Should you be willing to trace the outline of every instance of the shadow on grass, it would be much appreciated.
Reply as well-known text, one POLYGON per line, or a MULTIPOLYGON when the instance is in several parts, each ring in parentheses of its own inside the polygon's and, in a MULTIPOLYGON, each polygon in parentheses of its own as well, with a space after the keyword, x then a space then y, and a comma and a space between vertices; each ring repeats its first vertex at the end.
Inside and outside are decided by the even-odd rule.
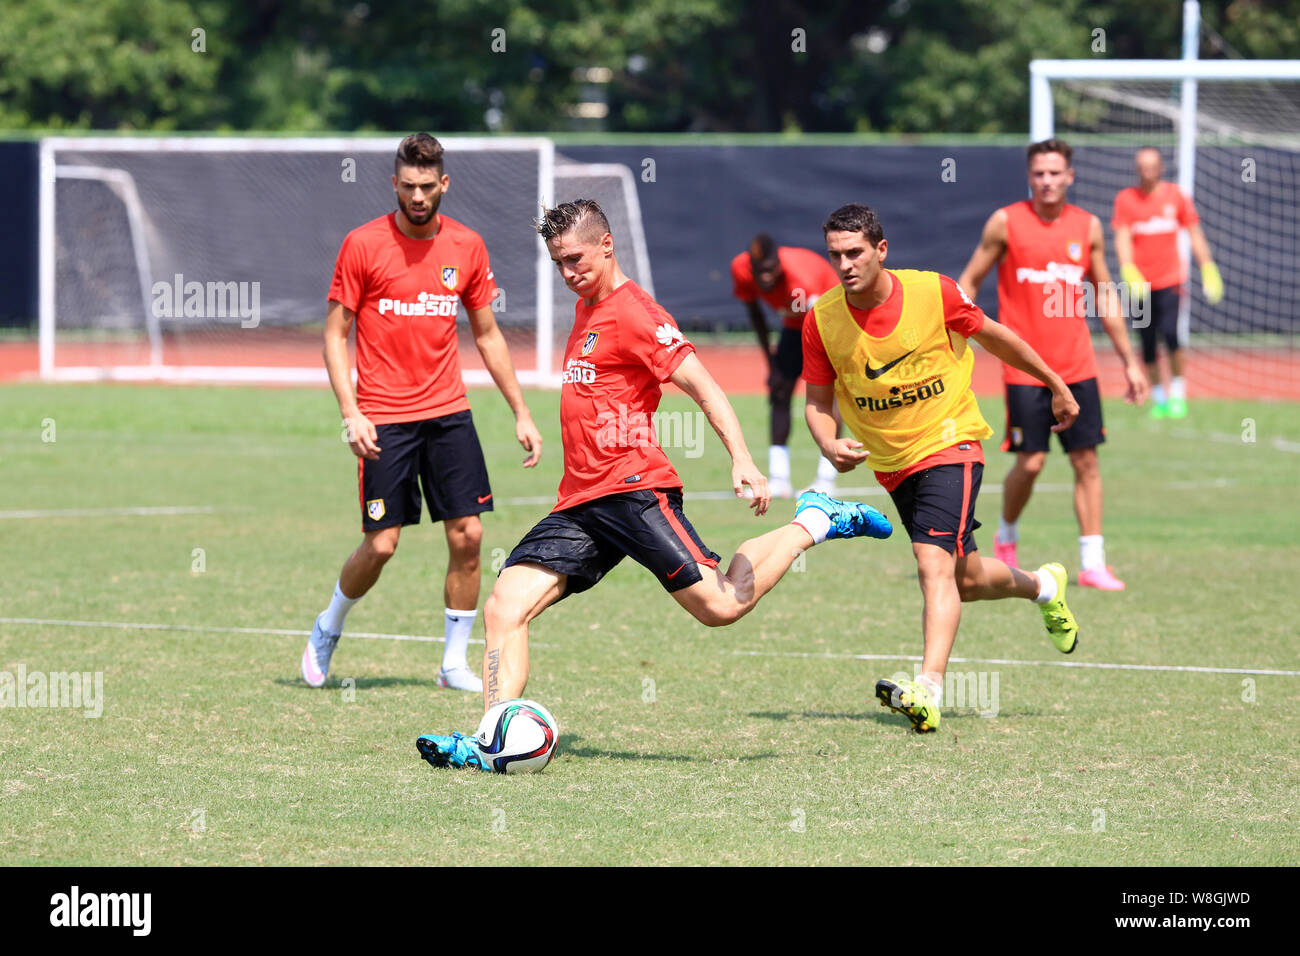
MULTIPOLYGON (((583 758, 606 758, 624 760, 672 762, 711 762, 716 758, 691 756, 680 754, 660 754, 644 752, 627 752, 587 746, 576 746, 583 738, 573 734, 562 734, 557 749, 557 757, 572 756, 583 758)), ((731 757, 725 759, 743 762, 748 761, 777 759, 783 755, 773 753, 759 754, 731 757)))
POLYGON ((273 681, 280 686, 294 688, 315 693, 343 689, 343 679, 349 679, 353 681, 352 687, 358 690, 400 686, 437 687, 435 679, 404 677, 381 677, 329 678, 324 686, 319 688, 312 687, 299 677, 295 678, 277 678, 273 681))

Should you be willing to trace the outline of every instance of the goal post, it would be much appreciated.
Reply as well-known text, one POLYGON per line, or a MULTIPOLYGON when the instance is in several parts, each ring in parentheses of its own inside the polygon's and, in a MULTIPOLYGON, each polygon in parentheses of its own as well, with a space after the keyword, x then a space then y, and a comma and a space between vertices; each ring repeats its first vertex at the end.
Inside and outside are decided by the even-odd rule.
MULTIPOLYGON (((39 254, 39 346, 41 378, 52 380, 132 380, 295 383, 328 381, 320 359, 320 336, 334 261, 346 232, 394 208, 390 179, 399 136, 306 138, 234 137, 50 137, 40 141, 39 254)), ((553 264, 529 220, 555 195, 554 144, 544 137, 449 137, 442 138, 451 184, 440 210, 483 235, 502 294, 493 307, 524 384, 550 384, 555 377, 553 264)), ((459 323, 467 383, 490 383, 463 320, 459 323)))
MULTIPOLYGON (((1226 289, 1223 301, 1212 307, 1202 295, 1197 269, 1189 268, 1189 294, 1182 296, 1178 332, 1190 363, 1185 375, 1195 394, 1293 399, 1300 396, 1300 284, 1295 263, 1300 262, 1300 60, 1195 60, 1195 35, 1189 30, 1186 58, 1179 60, 1038 60, 1030 63, 1030 136, 1033 141, 1059 136, 1075 147, 1071 201, 1100 217, 1106 234, 1109 264, 1117 272, 1110 222, 1116 193, 1136 182, 1133 163, 1136 148, 1149 145, 1161 150, 1167 173, 1193 200, 1226 289)), ((1190 244, 1184 232, 1178 244, 1184 263, 1190 267, 1190 244)))

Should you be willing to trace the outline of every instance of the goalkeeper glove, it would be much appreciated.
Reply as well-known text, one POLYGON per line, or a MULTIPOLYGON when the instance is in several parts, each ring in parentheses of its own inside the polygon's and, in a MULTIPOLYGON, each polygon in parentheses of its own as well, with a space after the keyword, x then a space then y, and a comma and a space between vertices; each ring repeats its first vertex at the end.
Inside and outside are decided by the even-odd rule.
POLYGON ((1223 299, 1224 289, 1222 278, 1219 269, 1213 261, 1207 261, 1201 265, 1202 288, 1207 301, 1211 306, 1216 305, 1223 299))
POLYGON ((1129 286, 1131 293, 1137 296, 1146 296, 1149 291, 1149 285, 1140 270, 1134 264, 1130 263, 1121 266, 1121 276, 1124 282, 1129 286))

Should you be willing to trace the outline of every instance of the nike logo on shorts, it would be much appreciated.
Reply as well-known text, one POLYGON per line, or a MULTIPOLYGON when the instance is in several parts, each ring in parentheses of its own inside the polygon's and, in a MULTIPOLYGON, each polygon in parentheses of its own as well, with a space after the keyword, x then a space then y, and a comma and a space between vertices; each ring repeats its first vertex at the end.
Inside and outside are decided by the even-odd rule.
POLYGON ((685 568, 687 563, 683 563, 679 568, 672 572, 667 574, 666 578, 670 580, 674 578, 681 570, 685 568))
POLYGON ((953 535, 955 532, 939 532, 932 528, 927 532, 931 536, 942 536, 953 535))
POLYGON ((492 498, 492 493, 490 493, 485 496, 478 496, 477 501, 481 504, 486 502, 492 498))

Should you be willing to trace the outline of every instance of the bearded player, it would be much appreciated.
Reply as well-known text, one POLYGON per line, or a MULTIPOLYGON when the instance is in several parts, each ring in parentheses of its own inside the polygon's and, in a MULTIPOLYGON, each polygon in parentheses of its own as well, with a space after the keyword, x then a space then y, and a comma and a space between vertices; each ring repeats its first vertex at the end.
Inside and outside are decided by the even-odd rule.
MULTIPOLYGON (((626 556, 642 564, 689 614, 708 626, 728 625, 743 616, 778 582, 801 552, 829 538, 887 537, 893 528, 876 509, 809 491, 799 496, 793 521, 741 545, 724 573, 683 512, 682 484, 649 425, 665 382, 673 382, 698 404, 732 459, 732 486, 737 498, 750 488, 755 516, 765 513, 771 500, 767 480, 753 464, 732 406, 678 328, 673 318, 619 268, 607 220, 597 203, 579 199, 546 211, 536 225, 567 287, 579 296, 574 325, 565 350, 560 409, 565 465, 555 510, 526 534, 507 559, 485 608, 484 708, 521 696, 527 683, 529 624, 549 606, 594 586, 626 556)), ((423 757, 436 766, 468 766, 487 770, 471 736, 455 733, 449 736, 423 735, 416 742, 423 757)))
POLYGON ((1187 290, 1187 271, 1178 249, 1177 236, 1181 229, 1187 229, 1192 254, 1199 266, 1205 298, 1210 305, 1217 305, 1223 296, 1223 283, 1191 199, 1177 185, 1163 180, 1163 164, 1159 149, 1145 146, 1134 155, 1138 184, 1124 189, 1115 197, 1112 221, 1121 276, 1127 284, 1149 298, 1148 321, 1139 327, 1143 358, 1152 387, 1152 418, 1185 418, 1187 413, 1183 352, 1177 319, 1187 290), (1167 390, 1161 381, 1157 360, 1158 343, 1164 339, 1172 377, 1167 390))
MULTIPOLYGON (((745 305, 767 364, 770 415, 769 478, 773 497, 789 497, 793 491, 788 443, 791 427, 792 396, 802 371, 801 328, 819 295, 838 285, 838 277, 822 255, 809 249, 776 245, 768 234, 758 234, 751 242, 748 249, 734 257, 730 265, 734 296, 745 305), (764 303, 780 317, 783 326, 773 351, 767 320, 760 302, 764 303)), ((836 471, 831 463, 821 457, 814 487, 824 492, 833 493, 836 471)))
MULTIPOLYGON (((1105 438, 1097 365, 1087 323, 1087 282, 1091 280, 1097 314, 1124 367, 1127 402, 1141 404, 1148 391, 1147 379, 1131 348, 1124 319, 1115 300, 1105 257, 1104 233, 1097 217, 1067 202, 1067 191, 1074 178, 1071 147, 1059 139, 1049 139, 1027 147, 1028 177, 1032 198, 998 209, 991 216, 959 282, 972 301, 988 272, 998 266, 998 320, 1025 340, 1068 385, 1080 407, 1078 420, 1056 435, 1074 470, 1074 506, 1080 534, 1081 586, 1120 591, 1125 586, 1107 565, 1102 531, 1103 497, 1098 451, 1105 438)), ((1002 448, 1017 457, 1003 484, 1002 516, 994 541, 997 558, 1011 565, 1017 564, 1018 522, 1045 463, 1053 430, 1052 393, 1034 376, 1003 361, 1008 426, 1002 448)))
POLYGON ((1065 601, 1067 577, 1061 564, 1047 564, 1032 573, 979 554, 974 538, 976 505, 985 461, 980 441, 992 435, 971 389, 973 355, 965 340, 973 338, 994 356, 1040 381, 1049 393, 1054 432, 1070 428, 1079 408, 1068 387, 1020 337, 1006 327, 989 321, 952 279, 933 272, 884 269, 889 244, 873 209, 852 203, 834 211, 823 226, 829 256, 841 283, 821 297, 803 331, 807 423, 816 443, 841 472, 867 462, 894 503, 909 534, 923 598, 923 661, 916 681, 879 680, 875 691, 882 704, 908 717, 917 732, 933 732, 940 726, 943 680, 965 602, 1017 598, 1037 601, 1053 645, 1067 655, 1077 647, 1078 627, 1065 601), (837 439, 831 408, 834 397, 854 438, 837 439))
POLYGON ((492 510, 492 497, 485 462, 473 423, 458 357, 456 323, 462 304, 482 360, 516 417, 516 438, 528 453, 524 467, 536 465, 543 443, 523 399, 502 333, 496 324, 491 306, 497 287, 480 235, 437 211, 449 185, 440 142, 425 132, 405 138, 398 148, 392 182, 399 209, 356 228, 345 237, 336 264, 326 322, 324 359, 357 465, 363 541, 345 561, 328 608, 318 616, 300 662, 303 679, 314 688, 323 686, 349 610, 372 588, 397 547, 402 527, 420 522, 422 489, 431 522, 443 522, 449 556, 444 586, 445 645, 438 686, 481 692, 481 682, 467 664, 466 650, 477 607, 480 584, 481 512, 492 510), (347 346, 348 331, 356 324, 357 386, 354 395, 347 346))

